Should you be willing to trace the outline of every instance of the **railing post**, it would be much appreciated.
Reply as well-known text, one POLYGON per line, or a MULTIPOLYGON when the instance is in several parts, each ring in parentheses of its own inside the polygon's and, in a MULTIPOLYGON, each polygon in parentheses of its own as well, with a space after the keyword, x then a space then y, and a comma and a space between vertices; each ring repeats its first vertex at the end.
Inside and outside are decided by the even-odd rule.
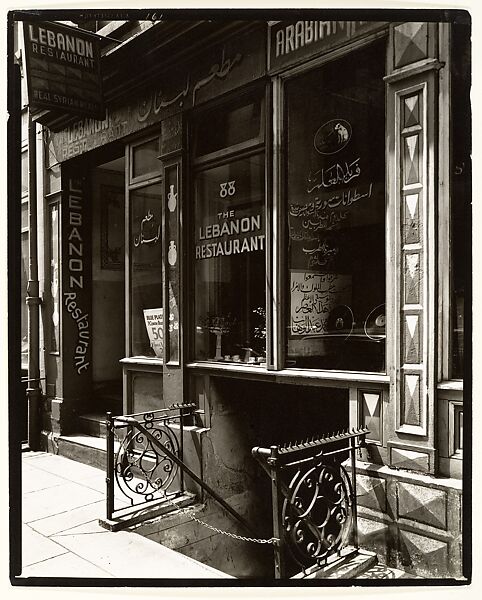
MULTIPOLYGON (((184 447, 184 435, 183 431, 184 419, 183 406, 181 403, 180 408, 180 457, 182 462, 184 462, 184 455, 183 451, 184 447)), ((180 472, 180 489, 181 493, 184 493, 184 471, 181 467, 180 472)))
POLYGON ((270 469, 270 474, 272 490, 273 529, 273 537, 277 539, 274 543, 275 579, 282 579, 285 574, 284 546, 283 539, 283 529, 281 513, 282 499, 281 481, 278 475, 277 463, 278 459, 278 446, 270 446, 271 453, 268 462, 270 469))
POLYGON ((351 501, 352 505, 353 523, 353 544, 358 550, 358 535, 357 512, 357 502, 356 479, 356 438, 350 438, 350 453, 352 478, 352 499, 351 501))
POLYGON ((112 413, 107 411, 106 416, 106 433, 107 453, 106 476, 106 506, 107 520, 111 520, 114 510, 114 437, 112 413))

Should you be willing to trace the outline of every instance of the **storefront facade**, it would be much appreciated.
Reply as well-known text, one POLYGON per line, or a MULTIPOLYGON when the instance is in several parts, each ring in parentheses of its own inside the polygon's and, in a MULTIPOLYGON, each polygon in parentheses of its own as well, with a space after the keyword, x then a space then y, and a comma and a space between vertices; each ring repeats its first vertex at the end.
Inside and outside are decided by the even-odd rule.
MULTIPOLYGON (((370 430, 368 447, 358 463, 358 517, 361 546, 376 551, 383 562, 424 577, 462 577, 462 522, 463 332, 465 281, 464 238, 470 179, 470 148, 463 133, 470 129, 468 93, 469 26, 438 22, 288 21, 223 23, 184 22, 166 50, 160 46, 143 64, 146 72, 130 74, 124 90, 111 94, 105 120, 81 119, 47 129, 44 185, 46 238, 44 322, 46 394, 42 416, 42 444, 52 449, 56 438, 76 432, 79 416, 94 412, 141 413, 178 403, 197 403, 197 420, 184 444, 187 458, 194 469, 259 530, 259 537, 271 536, 269 486, 251 455, 251 447, 281 443, 363 426, 370 430)), ((192 533, 192 554, 240 577, 269 574, 271 552, 224 538, 222 551, 192 533)), ((122 65, 113 51, 109 65, 122 65)), ((220 528, 232 527, 227 517, 220 528)))

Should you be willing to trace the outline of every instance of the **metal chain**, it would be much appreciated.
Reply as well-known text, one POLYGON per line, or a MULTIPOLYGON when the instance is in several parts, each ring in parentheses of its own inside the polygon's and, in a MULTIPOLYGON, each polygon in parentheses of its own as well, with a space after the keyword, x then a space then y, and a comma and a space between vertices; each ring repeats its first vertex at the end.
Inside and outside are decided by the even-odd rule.
POLYGON ((268 539, 247 537, 238 535, 231 532, 228 532, 206 523, 195 516, 192 508, 188 512, 188 516, 193 520, 218 533, 234 538, 238 540, 256 543, 263 544, 273 544, 279 541, 278 539, 273 537, 268 539))
POLYGON ((195 521, 204 526, 218 533, 238 540, 262 544, 273 544, 279 541, 277 538, 273 537, 267 539, 242 536, 223 530, 205 522, 195 516, 194 509, 188 507, 179 509, 179 507, 169 498, 163 490, 159 490, 166 501, 177 510, 181 510, 183 513, 188 515, 191 520, 195 521))

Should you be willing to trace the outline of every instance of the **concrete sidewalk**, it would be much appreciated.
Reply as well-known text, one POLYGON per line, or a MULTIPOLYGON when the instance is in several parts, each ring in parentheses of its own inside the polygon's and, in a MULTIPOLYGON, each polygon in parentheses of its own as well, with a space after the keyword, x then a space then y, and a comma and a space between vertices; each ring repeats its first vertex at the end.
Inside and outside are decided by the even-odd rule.
POLYGON ((198 562, 130 531, 109 532, 98 525, 98 519, 105 516, 105 473, 99 469, 58 456, 41 452, 25 452, 22 456, 22 577, 115 578, 195 579, 206 578, 233 578, 228 575, 198 562))

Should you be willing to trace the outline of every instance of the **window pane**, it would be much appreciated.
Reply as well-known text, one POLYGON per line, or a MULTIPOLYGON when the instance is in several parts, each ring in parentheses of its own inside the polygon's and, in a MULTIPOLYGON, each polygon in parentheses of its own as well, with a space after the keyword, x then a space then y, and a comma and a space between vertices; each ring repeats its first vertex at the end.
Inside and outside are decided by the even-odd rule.
POLYGON ((21 230, 24 231, 28 229, 29 223, 28 205, 28 201, 24 202, 22 202, 21 207, 21 230))
POLYGON ((160 162, 158 158, 159 154, 159 139, 157 138, 133 148, 133 163, 132 172, 134 178, 151 173, 159 173, 161 166, 160 162))
POLYGON ((28 159, 28 152, 22 152, 21 157, 21 196, 24 196, 28 194, 29 175, 28 166, 29 168, 28 159))
POLYGON ((21 296, 20 300, 21 306, 21 366, 23 369, 28 368, 28 318, 26 300, 27 294, 28 272, 29 250, 29 243, 28 232, 21 233, 21 296))
POLYGON ((454 409, 454 451, 458 451, 463 450, 463 408, 460 406, 456 406, 454 409))
POLYGON ((50 283, 52 307, 51 320, 50 352, 58 352, 60 348, 60 333, 59 278, 59 213, 58 204, 49 206, 50 218, 50 275, 50 283))
POLYGON ((467 224, 470 201, 471 163, 470 154, 470 99, 469 95, 470 61, 470 45, 465 26, 454 26, 453 39, 452 88, 454 92, 452 96, 452 121, 454 125, 452 132, 452 170, 453 176, 451 205, 452 251, 452 378, 464 378, 464 306, 467 263, 466 259, 467 251, 467 241, 470 237, 467 224))
POLYGON ((162 249, 161 226, 162 186, 158 184, 130 192, 131 216, 131 347, 133 356, 163 357, 162 318, 163 307, 162 294, 162 249))
POLYGON ((259 155, 204 171, 197 175, 195 183, 195 321, 196 325, 195 344, 195 359, 246 363, 256 365, 265 364, 265 245, 264 182, 264 155, 259 155))
POLYGON ((257 138, 260 134, 260 126, 261 110, 260 101, 233 107, 229 110, 218 110, 203 114, 194 127, 194 138, 195 156, 201 156, 257 138))
POLYGON ((288 145, 287 200, 288 249, 287 306, 287 366, 312 368, 382 372, 385 367, 385 183, 384 85, 385 41, 344 58, 290 81, 286 87, 288 145))

